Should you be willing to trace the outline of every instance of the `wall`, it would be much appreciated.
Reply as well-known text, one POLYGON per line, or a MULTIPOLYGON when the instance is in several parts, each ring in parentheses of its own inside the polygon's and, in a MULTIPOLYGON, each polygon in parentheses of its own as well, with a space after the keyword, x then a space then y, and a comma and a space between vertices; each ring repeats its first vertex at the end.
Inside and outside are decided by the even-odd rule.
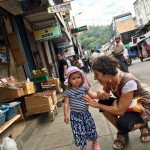
POLYGON ((138 0, 133 4, 134 6, 135 14, 136 16, 138 25, 141 26, 146 25, 144 24, 148 23, 149 20, 150 22, 150 0, 138 0))
MULTIPOLYGON (((10 60, 9 69, 10 75, 14 76, 16 78, 21 80, 25 80, 26 79, 24 70, 23 66, 17 67, 16 65, 11 51, 9 49, 9 54, 10 60)), ((13 29, 9 18, 5 18, 4 20, 6 29, 7 30, 7 34, 9 34, 13 33, 13 29)))
POLYGON ((114 27, 116 27, 116 31, 120 33, 122 33, 130 31, 135 29, 135 25, 133 20, 131 19, 123 21, 115 24, 117 25, 114 27))

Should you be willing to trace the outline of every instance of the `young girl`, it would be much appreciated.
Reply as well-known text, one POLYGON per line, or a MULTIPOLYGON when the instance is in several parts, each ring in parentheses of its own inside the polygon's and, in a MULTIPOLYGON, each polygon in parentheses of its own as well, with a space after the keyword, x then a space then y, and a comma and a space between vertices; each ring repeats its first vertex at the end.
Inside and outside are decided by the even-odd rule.
POLYGON ((80 70, 79 68, 75 67, 72 66, 67 69, 68 89, 65 91, 64 96, 64 119, 65 123, 69 124, 69 114, 68 116, 69 107, 70 105, 70 120, 73 133, 75 140, 76 145, 82 150, 86 150, 86 148, 87 140, 91 140, 93 144, 93 150, 100 150, 99 144, 97 142, 97 138, 98 136, 96 130, 95 124, 93 119, 89 111, 88 110, 88 106, 84 100, 83 97, 84 94, 88 94, 91 97, 96 98, 97 96, 98 95, 89 91, 88 87, 84 86, 84 76, 80 70))

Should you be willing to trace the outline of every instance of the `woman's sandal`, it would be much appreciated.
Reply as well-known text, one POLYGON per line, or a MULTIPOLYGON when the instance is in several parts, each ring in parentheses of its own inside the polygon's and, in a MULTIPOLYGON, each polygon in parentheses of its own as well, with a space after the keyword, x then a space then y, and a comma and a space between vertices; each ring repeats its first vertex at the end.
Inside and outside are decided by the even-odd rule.
POLYGON ((150 128, 148 127, 148 123, 146 123, 139 129, 147 129, 148 133, 141 133, 140 139, 142 143, 145 143, 150 141, 150 140, 146 141, 147 140, 143 140, 143 138, 150 136, 150 128))
POLYGON ((127 142, 128 142, 129 138, 128 133, 124 133, 118 132, 117 134, 117 138, 118 139, 114 140, 114 149, 119 150, 123 149, 127 142), (117 144, 118 143, 120 144, 117 144))

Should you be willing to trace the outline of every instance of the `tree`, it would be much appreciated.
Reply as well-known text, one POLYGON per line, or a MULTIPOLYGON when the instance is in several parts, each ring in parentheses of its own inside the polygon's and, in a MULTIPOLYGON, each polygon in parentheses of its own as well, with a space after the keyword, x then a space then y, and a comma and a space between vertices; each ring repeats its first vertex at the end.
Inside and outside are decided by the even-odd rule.
POLYGON ((79 34, 79 39, 81 43, 83 46, 84 47, 89 47, 87 48, 92 49, 94 48, 95 50, 96 45, 102 45, 108 42, 109 42, 111 34, 111 27, 108 25, 104 26, 89 26, 87 31, 85 31, 79 34))

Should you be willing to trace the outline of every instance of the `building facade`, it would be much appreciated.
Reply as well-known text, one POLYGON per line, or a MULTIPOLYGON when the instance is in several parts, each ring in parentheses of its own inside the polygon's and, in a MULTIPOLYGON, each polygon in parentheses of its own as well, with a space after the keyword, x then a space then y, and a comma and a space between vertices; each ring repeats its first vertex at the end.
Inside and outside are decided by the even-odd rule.
POLYGON ((131 13, 127 13, 123 14, 113 17, 112 25, 113 33, 113 40, 116 34, 121 36, 122 40, 124 44, 128 44, 131 40, 131 36, 133 36, 136 30, 135 18, 133 18, 131 13))
POLYGON ((4 75, 7 76, 13 75, 17 79, 25 80, 26 78, 30 78, 33 70, 42 68, 42 67, 46 68, 50 76, 54 75, 58 77, 57 56, 56 58, 57 53, 63 53, 67 49, 73 48, 73 43, 72 36, 70 32, 68 23, 70 15, 69 12, 48 13, 48 7, 64 3, 64 0, 37 0, 29 1, 31 0, 21 1, 16 1, 12 2, 11 0, 4 0, 0 2, 0 57, 2 56, 2 59, 0 58, 0 76, 4 75), (64 21, 67 16, 68 20, 64 21))
POLYGON ((150 0, 136 0, 133 5, 134 6, 135 14, 135 15, 137 19, 138 26, 143 26, 149 22, 150 20, 150 0))

